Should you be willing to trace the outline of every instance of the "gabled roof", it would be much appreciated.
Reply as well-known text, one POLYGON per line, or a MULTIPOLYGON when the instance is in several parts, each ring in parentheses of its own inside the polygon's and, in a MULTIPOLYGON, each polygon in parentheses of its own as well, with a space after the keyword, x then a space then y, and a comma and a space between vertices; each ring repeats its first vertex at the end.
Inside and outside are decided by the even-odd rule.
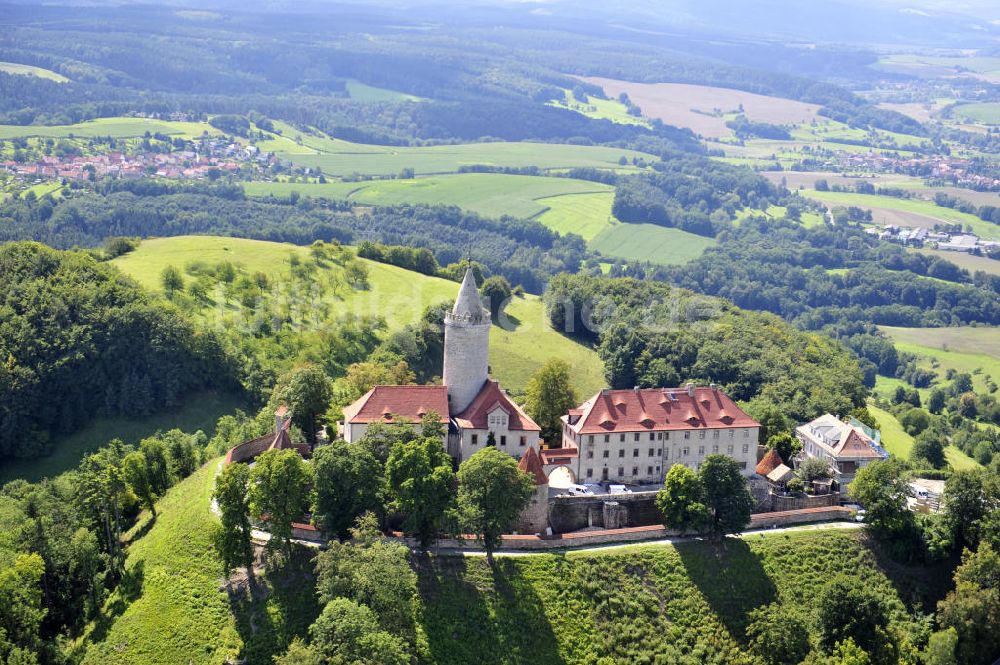
POLYGON ((353 403, 343 409, 344 424, 362 424, 375 422, 416 424, 420 422, 425 414, 433 411, 439 414, 441 423, 448 423, 448 410, 447 387, 440 385, 381 385, 375 387, 353 403))
POLYGON ((766 476, 783 463, 782 459, 775 449, 771 448, 757 464, 755 470, 758 475, 766 476))
POLYGON ((772 482, 777 483, 785 482, 795 475, 794 474, 793 470, 789 467, 783 464, 780 464, 767 474, 766 475, 767 479, 772 482))
POLYGON ((498 408, 503 409, 508 415, 508 430, 540 431, 540 427, 515 403, 508 396, 500 387, 497 381, 488 378, 478 394, 463 412, 454 417, 458 426, 464 429, 488 429, 488 415, 498 408))
POLYGON ((693 396, 689 394, 687 388, 648 388, 644 389, 604 390, 596 394, 575 410, 582 412, 578 420, 569 426, 576 434, 600 434, 612 432, 639 431, 652 431, 725 428, 734 427, 740 428, 759 427, 758 423, 740 409, 735 402, 719 389, 710 387, 698 387, 693 389, 693 396))
POLYGON ((533 447, 529 447, 518 462, 518 469, 532 477, 537 485, 544 485, 548 484, 548 479, 544 471, 542 462, 538 454, 533 447))
POLYGON ((831 414, 825 414, 810 422, 795 429, 800 438, 807 439, 816 445, 822 448, 835 458, 856 459, 883 459, 888 457, 888 453, 860 428, 841 421, 835 416, 831 414))

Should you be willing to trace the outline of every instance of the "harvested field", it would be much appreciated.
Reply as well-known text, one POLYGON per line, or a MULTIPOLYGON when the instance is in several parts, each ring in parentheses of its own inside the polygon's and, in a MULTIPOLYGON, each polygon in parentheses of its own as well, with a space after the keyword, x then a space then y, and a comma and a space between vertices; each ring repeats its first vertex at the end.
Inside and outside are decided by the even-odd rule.
POLYGON ((689 128, 700 135, 711 137, 732 136, 732 131, 725 126, 725 121, 716 110, 722 113, 734 112, 742 103, 747 119, 776 124, 791 124, 808 123, 815 119, 820 106, 777 97, 772 97, 731 89, 697 85, 670 83, 637 83, 597 77, 585 77, 586 82, 602 86, 608 96, 616 97, 622 92, 626 92, 634 103, 642 109, 644 116, 659 119, 668 124, 689 128))

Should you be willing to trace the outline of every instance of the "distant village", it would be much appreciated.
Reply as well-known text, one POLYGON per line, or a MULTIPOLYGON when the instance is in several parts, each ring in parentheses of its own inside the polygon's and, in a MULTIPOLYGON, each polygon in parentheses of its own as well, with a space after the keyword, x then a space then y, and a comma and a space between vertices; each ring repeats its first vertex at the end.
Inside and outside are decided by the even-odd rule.
POLYGON ((885 241, 897 243, 905 246, 922 247, 927 246, 938 250, 976 254, 985 254, 1000 251, 1000 243, 991 239, 985 239, 968 232, 951 233, 944 231, 904 227, 890 224, 881 227, 877 226, 866 229, 867 233, 885 241))

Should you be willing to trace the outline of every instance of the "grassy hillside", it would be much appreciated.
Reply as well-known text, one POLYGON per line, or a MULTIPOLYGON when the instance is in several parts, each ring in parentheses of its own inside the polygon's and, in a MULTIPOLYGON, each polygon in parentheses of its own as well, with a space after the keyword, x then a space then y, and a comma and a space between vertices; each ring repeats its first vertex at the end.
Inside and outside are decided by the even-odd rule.
POLYGON ((138 418, 97 418, 81 429, 71 434, 54 438, 52 443, 54 451, 51 456, 28 460, 6 460, 0 470, 0 485, 16 478, 22 478, 34 483, 44 477, 52 477, 76 467, 84 455, 94 451, 115 438, 134 444, 160 431, 176 429, 192 433, 200 429, 212 437, 217 420, 221 417, 245 406, 241 400, 235 396, 218 392, 203 392, 189 396, 179 410, 138 418))
POLYGON ((945 371, 950 368, 958 372, 972 374, 975 390, 986 392, 986 376, 1000 382, 1000 330, 994 327, 905 328, 882 326, 880 328, 895 341, 897 349, 917 355, 921 360, 921 366, 936 370, 943 381, 945 371))
POLYGON ((326 175, 342 176, 354 173, 370 175, 391 175, 400 173, 404 168, 412 168, 417 175, 455 173, 463 165, 487 165, 499 167, 520 167, 535 166, 544 170, 586 167, 620 169, 619 159, 624 156, 630 163, 633 158, 649 159, 649 155, 629 150, 599 146, 590 146, 525 142, 498 142, 424 146, 388 146, 361 144, 315 135, 303 134, 288 126, 281 126, 283 136, 259 142, 261 149, 275 152, 281 157, 301 166, 321 168, 326 175))
MULTIPOLYGON (((757 663, 745 647, 745 630, 750 610, 773 601, 800 610, 808 622, 819 591, 833 574, 843 573, 862 578, 888 601, 904 625, 914 621, 912 611, 931 609, 951 577, 948 571, 883 564, 858 531, 837 529, 747 536, 717 545, 698 541, 670 546, 636 546, 595 553, 546 554, 499 559, 495 573, 480 557, 435 557, 419 563, 420 596, 419 625, 427 640, 426 662, 444 665, 491 664, 555 665, 598 662, 757 663)), ((207 535, 215 520, 208 509, 216 460, 168 492, 159 503, 160 518, 154 523, 143 522, 132 532, 127 562, 128 582, 107 602, 108 619, 89 634, 84 665, 155 665, 161 663, 220 664, 228 657, 244 657, 250 665, 264 665, 297 634, 302 634, 317 612, 306 565, 267 578, 268 592, 252 605, 244 596, 231 600, 220 588, 219 565, 207 535)))
POLYGON ((349 79, 346 83, 347 92, 352 100, 363 102, 389 102, 412 101, 421 101, 420 97, 388 89, 368 85, 353 79, 349 79))
POLYGON ((481 173, 470 173, 444 176, 359 182, 300 183, 278 182, 253 182, 243 184, 247 194, 253 196, 273 195, 283 197, 296 190, 300 195, 344 199, 372 205, 391 205, 401 203, 454 205, 485 216, 498 217, 505 215, 526 218, 534 216, 549 210, 551 198, 569 194, 598 193, 605 195, 610 201, 613 191, 611 186, 576 179, 481 173))
MULTIPOLYGON (((495 325, 492 330, 490 359, 494 374, 505 386, 514 391, 522 390, 531 376, 544 361, 552 357, 562 358, 570 364, 574 384, 582 397, 595 392, 604 385, 602 364, 594 351, 554 331, 546 320, 540 298, 529 296, 512 300, 507 312, 516 329, 507 332, 495 325)), ((289 275, 289 253, 307 256, 309 249, 293 245, 241 239, 199 236, 184 236, 144 241, 136 251, 118 258, 113 263, 146 287, 160 290, 160 272, 170 264, 182 270, 188 262, 196 259, 210 263, 226 260, 242 265, 248 272, 261 271, 271 275, 289 275)), ((455 298, 458 286, 455 282, 414 273, 391 265, 364 261, 369 270, 370 287, 366 290, 345 290, 333 305, 342 313, 382 315, 392 329, 417 321, 428 305, 455 298)), ((207 318, 221 314, 215 310, 208 310, 207 318)))
MULTIPOLYGON (((897 418, 891 413, 875 406, 869 402, 868 408, 879 424, 882 437, 881 443, 890 453, 904 459, 908 459, 914 444, 914 438, 905 431, 897 418)), ((980 467, 980 464, 953 445, 945 446, 945 458, 948 464, 955 470, 960 470, 980 467)))
POLYGON ((716 244, 716 240, 672 228, 668 228, 651 224, 622 224, 611 225, 593 238, 589 244, 591 249, 595 250, 608 257, 642 261, 665 265, 673 265, 682 264, 700 256, 705 249, 716 244))
POLYGON ((60 83, 64 83, 70 81, 66 77, 56 72, 36 66, 7 62, 0 62, 0 72, 19 75, 27 75, 34 76, 54 81, 60 83))
POLYGON ((8 139, 18 137, 64 138, 69 136, 84 137, 110 136, 116 138, 141 137, 147 132, 186 137, 197 137, 206 132, 210 134, 220 134, 217 130, 207 123, 197 122, 176 122, 143 118, 107 117, 83 122, 71 125, 43 126, 0 125, 0 139, 8 139))

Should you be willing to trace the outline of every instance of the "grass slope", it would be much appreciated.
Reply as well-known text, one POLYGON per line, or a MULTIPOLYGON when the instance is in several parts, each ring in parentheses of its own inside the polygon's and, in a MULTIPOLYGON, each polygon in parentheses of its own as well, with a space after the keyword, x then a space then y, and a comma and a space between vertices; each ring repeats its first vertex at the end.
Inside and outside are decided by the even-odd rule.
POLYGON ((806 189, 798 191, 802 195, 835 206, 854 206, 872 210, 875 224, 891 223, 914 227, 933 228, 934 224, 955 223, 971 227, 974 233, 984 238, 1000 238, 1000 226, 986 222, 973 215, 937 205, 929 201, 876 195, 838 192, 818 192, 806 189))
POLYGON ((633 158, 649 159, 649 155, 629 150, 605 147, 527 142, 497 142, 426 146, 386 146, 362 144, 320 136, 303 134, 292 128, 282 127, 283 136, 277 139, 258 142, 261 149, 275 152, 281 157, 301 166, 321 168, 326 175, 342 176, 356 173, 368 175, 392 175, 400 173, 404 168, 412 168, 417 175, 456 173, 461 166, 482 165, 501 167, 521 167, 534 166, 546 170, 588 167, 620 170, 619 160, 623 155, 630 163, 633 158))
MULTIPOLYGON (((495 325, 491 332, 491 364, 494 374, 505 386, 514 391, 523 390, 531 376, 546 359, 553 357, 562 358, 569 363, 574 384, 581 396, 593 394, 604 385, 602 364, 594 351, 558 333, 548 325, 540 299, 530 295, 523 298, 514 298, 507 311, 515 330, 508 332, 495 325)), ((144 241, 136 251, 118 258, 112 263, 148 288, 160 290, 160 274, 168 264, 182 269, 187 262, 197 259, 211 263, 226 260, 243 265, 247 271, 288 274, 288 255, 293 252, 306 256, 308 249, 294 245, 242 239, 200 236, 183 236, 144 241)), ((383 316, 391 328, 398 328, 418 320, 426 306, 456 297, 458 285, 450 281, 415 273, 390 265, 365 261, 369 271, 370 288, 363 291, 352 291, 336 303, 337 308, 345 312, 383 316)))
POLYGON ((423 98, 393 90, 368 85, 354 79, 348 79, 346 82, 347 91, 351 99, 360 102, 390 102, 413 101, 419 101, 423 98))
POLYGON ((597 234, 590 242, 590 248, 608 257, 642 261, 663 265, 677 265, 685 263, 699 256, 707 248, 716 244, 715 240, 673 228, 669 228, 651 224, 622 224, 613 225, 597 234))
POLYGON ((547 209, 534 219, 551 229, 563 234, 572 233, 579 235, 589 242, 617 221, 612 214, 614 195, 613 191, 601 192, 577 193, 565 194, 538 199, 538 203, 546 205, 547 209))
POLYGON ((994 327, 905 328, 882 326, 880 328, 894 340, 897 349, 917 355, 921 360, 921 366, 936 370, 942 379, 946 370, 951 368, 958 372, 965 372, 973 375, 973 381, 976 391, 986 392, 986 376, 992 377, 996 381, 1000 381, 1000 330, 994 327), (938 367, 933 366, 935 360, 938 367))
POLYGON ((283 650, 295 635, 302 635, 318 613, 309 568, 296 561, 286 569, 269 574, 264 581, 266 588, 255 604, 242 596, 231 597, 221 590, 222 568, 212 544, 212 530, 217 522, 209 507, 218 460, 213 460, 173 488, 157 504, 159 516, 152 522, 147 515, 129 534, 125 581, 105 604, 106 617, 86 634, 84 665, 171 665, 179 663, 221 665, 243 656, 249 663, 271 663, 271 656, 283 650))
POLYGON ((507 215, 526 218, 544 213, 552 204, 550 198, 570 194, 599 193, 609 199, 608 210, 614 187, 576 179, 481 173, 361 182, 298 183, 280 182, 250 182, 243 185, 248 195, 286 197, 293 191, 302 195, 350 200, 373 205, 389 205, 402 203, 454 205, 485 216, 496 217, 507 215))
POLYGON ((994 102, 985 102, 981 103, 963 104, 957 106, 952 109, 952 116, 961 117, 973 122, 989 125, 995 125, 1000 124, 1000 103, 994 102))
MULTIPOLYGON (((901 614, 932 608, 950 579, 949 571, 887 564, 871 550, 858 530, 811 530, 787 533, 755 535, 722 543, 691 542, 668 546, 635 546, 594 553, 542 554, 525 557, 500 557, 495 573, 481 557, 433 557, 419 561, 420 602, 417 617, 427 645, 426 661, 441 665, 590 664, 607 662, 756 663, 744 644, 749 611, 772 601, 801 609, 809 622, 819 592, 832 575, 840 573, 862 578, 901 614)), ((265 664, 297 634, 303 634, 318 610, 305 563, 267 577, 268 592, 252 604, 242 597, 232 599, 220 589, 220 568, 208 535, 215 521, 208 508, 217 459, 168 492, 158 504, 160 516, 154 524, 144 520, 130 535, 126 583, 108 600, 106 619, 86 635, 84 665, 222 664, 228 658, 244 658, 252 665, 265 664)))
POLYGON ((0 72, 18 75, 29 75, 51 80, 60 83, 69 82, 68 78, 56 72, 36 66, 7 62, 0 62, 0 72))
POLYGON ((116 438, 134 444, 158 432, 177 428, 187 432, 203 431, 212 437, 217 420, 221 417, 245 406, 238 397, 226 393, 207 391, 189 396, 183 405, 176 411, 160 413, 142 418, 97 418, 82 429, 68 435, 54 439, 52 443, 54 453, 47 457, 29 460, 6 460, 0 472, 0 485, 16 478, 22 478, 34 483, 44 477, 52 477, 76 467, 84 455, 92 452, 116 438))
POLYGON ((71 125, 41 126, 0 125, 0 139, 9 139, 19 137, 63 138, 71 136, 88 138, 99 136, 110 136, 116 138, 141 137, 147 132, 181 136, 190 138, 200 136, 204 133, 219 134, 217 130, 207 123, 195 122, 176 122, 142 118, 110 117, 92 120, 71 125))
MULTIPOLYGON (((882 437, 881 442, 888 452, 903 459, 909 459, 914 443, 914 438, 905 431, 897 418, 891 413, 875 406, 869 401, 868 408, 879 424, 882 437)), ((944 449, 946 462, 955 470, 961 470, 980 467, 980 464, 953 445, 948 445, 944 449)))

